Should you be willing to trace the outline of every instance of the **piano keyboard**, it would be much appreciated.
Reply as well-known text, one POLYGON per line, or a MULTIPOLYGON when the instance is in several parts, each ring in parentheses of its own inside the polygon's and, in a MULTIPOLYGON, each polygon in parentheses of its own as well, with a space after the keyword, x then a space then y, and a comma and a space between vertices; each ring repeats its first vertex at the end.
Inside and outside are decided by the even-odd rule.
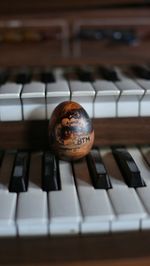
POLYGON ((113 233, 123 231, 136 231, 150 229, 150 146, 144 146, 142 147, 108 147, 94 148, 88 156, 82 160, 72 163, 64 161, 57 161, 55 157, 48 151, 24 151, 8 150, 0 152, 0 236, 18 236, 59 235, 71 235, 101 233, 113 233))
POLYGON ((140 66, 137 72, 137 68, 127 71, 120 67, 105 68, 83 67, 79 69, 71 68, 58 68, 42 71, 43 72, 33 70, 33 73, 28 70, 23 70, 19 72, 12 71, 12 74, 5 73, 5 71, 0 71, 0 121, 42 120, 46 120, 50 118, 53 111, 60 102, 71 100, 76 101, 83 106, 91 118, 116 117, 129 117, 150 116, 150 110, 149 106, 150 102, 150 70, 144 66, 140 66))

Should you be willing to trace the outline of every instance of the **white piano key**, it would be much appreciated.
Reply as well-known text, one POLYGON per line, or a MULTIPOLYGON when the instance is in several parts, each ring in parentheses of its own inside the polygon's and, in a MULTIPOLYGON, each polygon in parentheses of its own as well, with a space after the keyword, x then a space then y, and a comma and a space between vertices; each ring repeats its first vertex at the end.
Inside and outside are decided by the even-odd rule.
POLYGON ((52 191, 48 193, 49 204, 50 210, 50 221, 49 228, 50 234, 55 235, 60 234, 58 235, 69 234, 75 234, 79 233, 79 227, 81 219, 81 215, 76 191, 72 172, 71 164, 68 162, 59 161, 59 165, 61 184, 61 190, 56 191, 52 191))
POLYGON ((16 209, 17 195, 16 193, 9 193, 8 189, 9 185, 9 182, 15 158, 15 153, 5 153, 0 170, 0 237, 3 236, 16 236, 17 232, 15 220, 16 209))
POLYGON ((18 121, 22 120, 22 111, 20 95, 22 87, 22 85, 11 82, 5 84, 0 87, 0 120, 3 121, 18 121))
POLYGON ((59 81, 47 84, 46 95, 46 100, 47 116, 48 120, 50 118, 52 113, 58 104, 59 104, 64 101, 69 101, 70 99, 70 92, 69 87, 67 82, 63 80, 61 80, 59 81))
POLYGON ((27 84, 24 85, 21 96, 23 105, 23 119, 26 120, 41 120, 46 119, 46 110, 45 91, 45 87, 44 83, 40 82, 32 81, 31 83, 27 84))
POLYGON ((119 88, 120 92, 120 96, 117 103, 117 116, 120 117, 136 117, 140 115, 140 100, 144 94, 144 89, 143 89, 136 83, 133 80, 129 79, 126 78, 126 79, 119 81, 115 82, 115 85, 119 88))
POLYGON ((71 95, 71 100, 79 103, 85 109, 91 119, 93 116, 93 104, 95 95, 95 91, 91 84, 88 82, 84 82, 72 80, 72 81, 69 82, 70 89, 71 95))
POLYGON ((145 93, 140 102, 140 116, 150 116, 150 82, 149 80, 141 79, 136 79, 136 81, 145 91, 145 93))
POLYGON ((48 214, 47 197, 47 193, 41 190, 42 161, 42 153, 38 152, 37 153, 33 153, 31 154, 31 158, 29 172, 29 181, 28 190, 27 192, 23 192, 18 195, 17 217, 18 234, 23 236, 38 235, 47 235, 48 233, 48 214))
POLYGON ((17 195, 16 193, 12 194, 8 192, 4 191, 0 191, 0 228, 0 237, 5 236, 16 236, 17 233, 16 228, 15 219, 16 203, 17 195))
POLYGON ((142 219, 141 224, 142 229, 150 229, 150 167, 142 155, 142 154, 150 160, 150 147, 146 147, 148 148, 143 148, 142 147, 141 152, 136 148, 128 148, 128 150, 132 156, 139 168, 141 173, 141 175, 146 184, 146 186, 145 187, 137 188, 136 190, 138 194, 148 213, 148 216, 144 219, 142 219))
POLYGON ((116 117, 117 113, 117 100, 119 96, 120 92, 114 84, 110 81, 100 80, 96 80, 93 84, 94 87, 96 91, 96 96, 94 102, 94 116, 95 118, 102 117, 116 117))
POLYGON ((108 194, 110 198, 112 204, 115 211, 116 216, 116 220, 113 220, 111 224, 111 230, 114 231, 120 231, 139 230, 140 228, 140 223, 141 219, 147 216, 147 214, 136 192, 133 188, 129 188, 124 182, 118 167, 110 149, 105 148, 107 149, 101 149, 100 152, 103 161, 110 177, 113 189, 108 190, 108 194))
POLYGON ((86 161, 84 160, 74 163, 74 168, 75 176, 77 187, 79 199, 81 206, 83 216, 83 220, 81 223, 81 233, 88 233, 109 232, 110 230, 110 222, 114 217, 114 213, 113 213, 111 205, 108 198, 106 190, 102 189, 95 189, 92 184, 91 181, 86 161))

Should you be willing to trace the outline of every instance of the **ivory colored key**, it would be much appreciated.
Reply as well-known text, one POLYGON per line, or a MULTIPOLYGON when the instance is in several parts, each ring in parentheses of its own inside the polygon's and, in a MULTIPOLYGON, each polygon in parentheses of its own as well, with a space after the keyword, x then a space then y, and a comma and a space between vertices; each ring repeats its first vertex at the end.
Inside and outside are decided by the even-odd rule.
POLYGON ((48 214, 47 197, 47 193, 43 191, 42 191, 41 187, 42 167, 42 156, 43 156, 42 152, 32 152, 31 155, 30 165, 29 172, 29 178, 28 191, 24 193, 20 193, 18 196, 17 217, 17 223, 19 235, 25 236, 36 235, 47 235, 48 233, 48 214))
POLYGON ((71 95, 71 100, 79 103, 85 109, 91 119, 93 116, 93 103, 95 95, 95 91, 91 84, 88 82, 74 81, 70 81, 69 84, 71 95))
POLYGON ((75 162, 73 166, 77 188, 79 199, 83 216, 83 219, 81 223, 81 233, 88 233, 109 232, 110 230, 110 221, 114 218, 114 214, 108 197, 107 193, 105 189, 95 189, 91 182, 91 179, 89 173, 87 164, 85 159, 81 160, 83 161, 75 162))
POLYGON ((146 146, 148 147, 145 147, 141 148, 141 151, 136 148, 128 148, 128 150, 136 162, 141 171, 141 175, 143 178, 146 184, 146 186, 145 187, 137 188, 136 190, 144 206, 148 213, 148 216, 144 219, 142 219, 141 224, 142 229, 150 229, 150 163, 148 166, 148 162, 150 162, 150 147, 146 146))
POLYGON ((116 117, 117 115, 117 100, 119 96, 120 92, 120 90, 112 83, 114 82, 103 80, 96 80, 93 84, 94 88, 96 92, 96 96, 94 102, 94 116, 95 118, 102 117, 116 117))
POLYGON ((144 94, 144 90, 136 83, 133 80, 129 79, 126 78, 126 79, 119 81, 115 82, 115 84, 121 92, 120 91, 120 96, 117 103, 117 116, 120 117, 136 117, 140 115, 140 101, 142 97, 144 94))
POLYGON ((108 190, 108 194, 110 199, 116 215, 116 219, 112 221, 111 226, 111 228, 112 232, 117 231, 122 231, 139 230, 140 228, 140 221, 147 216, 147 214, 134 188, 129 188, 124 182, 121 174, 114 158, 112 154, 111 150, 106 148, 107 149, 102 149, 100 150, 100 154, 110 177, 113 189, 108 190))
POLYGON ((136 79, 136 81, 145 91, 144 95, 141 100, 140 103, 140 116, 150 116, 150 80, 140 79, 136 79))
POLYGON ((49 208, 50 216, 49 230, 50 234, 54 235, 73 234, 78 234, 79 232, 79 228, 81 219, 81 215, 79 205, 77 194, 74 182, 71 164, 68 162, 63 161, 59 161, 59 168, 61 183, 61 190, 56 191, 52 191, 48 193, 49 208))
POLYGON ((17 194, 15 193, 9 193, 8 189, 10 176, 12 171, 15 158, 15 152, 5 152, 1 165, 0 172, 0 236, 16 236, 17 233, 15 219, 16 210, 17 198, 17 194))
POLYGON ((45 87, 44 83, 35 81, 30 82, 32 83, 26 84, 24 85, 21 96, 22 100, 23 108, 23 119, 26 120, 41 120, 46 119, 46 111, 45 92, 45 87))
POLYGON ((12 82, 8 82, 0 87, 0 120, 3 121, 18 121, 22 120, 22 110, 20 96, 22 85, 21 84, 17 84, 12 82))
POLYGON ((46 103, 47 115, 47 119, 49 119, 51 117, 52 113, 58 104, 59 104, 64 101, 69 101, 70 99, 70 92, 68 84, 65 80, 60 80, 62 81, 59 81, 47 84, 46 93, 46 103))

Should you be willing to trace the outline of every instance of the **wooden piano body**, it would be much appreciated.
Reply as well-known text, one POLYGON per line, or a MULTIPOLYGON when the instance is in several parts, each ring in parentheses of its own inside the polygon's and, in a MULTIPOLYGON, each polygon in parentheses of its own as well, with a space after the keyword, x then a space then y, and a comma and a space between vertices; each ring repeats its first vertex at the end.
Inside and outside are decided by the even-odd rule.
MULTIPOLYGON (((67 65, 77 66, 81 65, 118 64, 141 64, 149 63, 150 59, 150 8, 148 2, 137 0, 131 2, 126 0, 117 3, 114 1, 85 1, 68 2, 70 1, 56 1, 53 3, 46 1, 31 1, 21 2, 16 0, 11 2, 11 7, 9 1, 1 1, 0 18, 0 67, 11 67, 30 66, 36 67, 59 66, 63 67, 67 65), (107 31, 132 32, 136 43, 132 44, 126 43, 121 44, 113 40, 107 39, 98 42, 77 37, 82 30, 92 28, 107 31), (26 36, 26 41, 21 40, 26 36)), ((150 261, 150 231, 137 232, 97 235, 58 237, 0 238, 0 265, 7 265, 96 265, 149 265, 150 261)), ((150 117, 139 117, 137 118, 115 118, 93 119, 93 123, 96 134, 95 145, 120 145, 150 144, 150 117)), ((0 122, 0 147, 8 149, 13 148, 44 148, 48 146, 47 131, 48 121, 23 121, 21 122, 0 122)))

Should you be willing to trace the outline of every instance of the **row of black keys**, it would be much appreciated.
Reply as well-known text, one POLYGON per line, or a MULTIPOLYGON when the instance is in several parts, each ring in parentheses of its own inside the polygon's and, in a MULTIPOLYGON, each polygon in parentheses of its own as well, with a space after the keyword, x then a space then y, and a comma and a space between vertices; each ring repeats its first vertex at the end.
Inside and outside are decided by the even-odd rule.
MULTIPOLYGON (((145 184, 141 176, 140 171, 134 160, 130 154, 124 149, 112 149, 113 154, 119 167, 121 171, 125 181, 129 187, 134 187, 134 188, 138 187, 145 186, 145 184)), ((29 168, 30 156, 29 152, 21 151, 16 154, 15 162, 10 180, 9 189, 10 192, 23 192, 27 191, 28 187, 28 172, 29 168)), ((58 161, 53 154, 48 151, 43 154, 42 174, 41 183, 43 191, 50 191, 61 190, 61 182, 59 170, 58 161)), ((86 158, 91 178, 93 185, 96 189, 108 189, 112 188, 111 182, 108 174, 104 164, 97 149, 93 149, 90 153, 86 158)), ((1 153, 1 164, 2 162, 2 151, 1 153)))
MULTIPOLYGON (((119 80, 119 78, 116 70, 112 67, 98 67, 98 72, 104 79, 115 82, 119 80)), ((33 72, 28 69, 24 70, 20 70, 16 75, 14 81, 19 84, 26 84, 32 81, 32 73, 33 72)), ((147 66, 142 66, 138 65, 136 66, 132 66, 131 68, 134 73, 137 77, 145 79, 150 80, 150 68, 147 66)), ((92 82, 94 81, 94 77, 92 72, 88 70, 79 68, 74 69, 78 79, 79 80, 85 82, 92 82)), ((42 82, 47 83, 54 82, 56 81, 53 72, 50 70, 41 71, 39 74, 39 80, 42 82)), ((10 74, 9 71, 3 70, 1 71, 0 72, 0 84, 4 84, 9 78, 10 74)), ((67 71, 64 75, 64 78, 68 79, 68 76, 67 71)))

